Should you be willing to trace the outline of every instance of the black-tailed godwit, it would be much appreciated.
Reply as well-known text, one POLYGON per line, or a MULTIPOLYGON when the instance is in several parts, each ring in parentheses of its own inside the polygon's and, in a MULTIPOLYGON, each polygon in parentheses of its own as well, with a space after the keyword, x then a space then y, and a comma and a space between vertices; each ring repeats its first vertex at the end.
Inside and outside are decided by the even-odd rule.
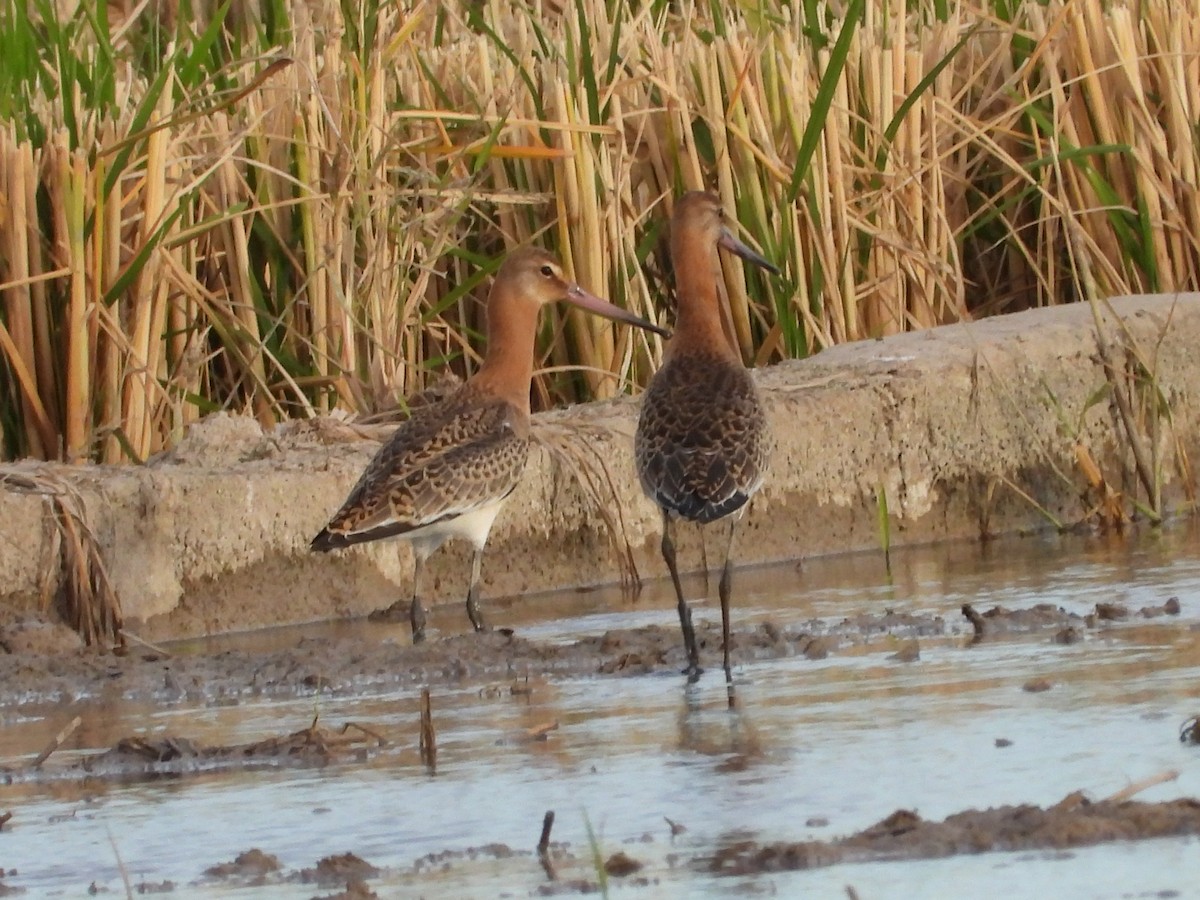
POLYGON ((565 276, 556 258, 539 249, 522 249, 511 254, 499 269, 487 301, 487 355, 477 372, 448 398, 415 411, 380 448, 337 513, 312 541, 312 551, 325 551, 389 537, 400 537, 411 543, 415 561, 411 601, 398 601, 391 610, 408 609, 414 643, 425 638, 426 615, 420 598, 420 575, 425 560, 450 537, 465 537, 474 547, 467 602, 468 617, 477 632, 485 629, 478 596, 482 553, 497 513, 519 481, 529 453, 530 397, 537 320, 540 307, 558 301, 665 335, 666 331, 585 291, 565 276))
POLYGON ((688 664, 685 672, 693 680, 701 671, 690 607, 684 597, 677 565, 673 531, 676 517, 704 524, 724 519, 729 523, 725 559, 720 583, 725 673, 730 678, 730 602, 734 532, 747 503, 761 485, 768 462, 770 438, 761 400, 753 379, 722 325, 718 246, 776 274, 779 269, 746 245, 724 224, 721 202, 712 193, 693 191, 677 200, 671 222, 670 249, 676 284, 677 314, 674 332, 664 352, 664 362, 644 394, 635 440, 636 463, 643 491, 661 507, 663 519, 662 553, 673 581, 688 664))

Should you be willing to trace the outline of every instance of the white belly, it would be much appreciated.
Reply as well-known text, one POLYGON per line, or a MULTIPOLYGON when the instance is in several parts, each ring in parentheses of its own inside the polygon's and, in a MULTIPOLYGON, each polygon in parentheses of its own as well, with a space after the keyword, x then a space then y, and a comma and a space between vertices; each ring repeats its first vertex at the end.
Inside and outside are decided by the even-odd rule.
POLYGON ((493 523, 504 502, 504 497, 493 502, 452 518, 433 523, 406 533, 402 537, 412 543, 415 552, 424 559, 451 537, 463 538, 471 542, 476 549, 482 549, 485 545, 493 523))

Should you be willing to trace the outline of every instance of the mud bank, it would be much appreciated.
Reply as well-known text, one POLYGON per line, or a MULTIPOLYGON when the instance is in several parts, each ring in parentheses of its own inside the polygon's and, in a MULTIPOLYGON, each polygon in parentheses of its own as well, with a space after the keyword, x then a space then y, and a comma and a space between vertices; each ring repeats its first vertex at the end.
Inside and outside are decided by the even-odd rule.
MULTIPOLYGON (((881 499, 886 499, 891 545, 988 536, 1084 522, 1107 506, 1147 502, 1147 483, 1159 482, 1168 511, 1187 501, 1195 487, 1186 462, 1200 441, 1200 369, 1193 360, 1200 337, 1200 294, 1118 298, 1102 329, 1112 366, 1106 368, 1091 307, 1072 305, 838 347, 807 360, 783 364, 759 372, 777 442, 769 478, 740 531, 738 559, 748 564, 879 547, 881 499), (1143 476, 1139 478, 1132 447, 1142 445, 1143 476)), ((336 419, 288 423, 265 435, 253 420, 217 415, 192 428, 174 451, 141 467, 106 468, 24 464, 0 468, 0 616, 13 618, 33 611, 62 568, 63 541, 54 523, 55 495, 74 502, 120 598, 125 620, 154 640, 367 614, 406 593, 411 561, 404 544, 386 543, 318 557, 307 545, 390 429, 357 427, 336 419)), ((640 495, 630 456, 638 402, 628 399, 549 413, 536 418, 539 441, 521 486, 496 522, 483 568, 485 599, 610 582, 632 573, 658 578, 659 513, 640 495)), ((431 601, 460 601, 465 592, 466 553, 450 547, 433 557, 426 569, 431 601)), ((698 538, 680 547, 684 566, 701 566, 698 538)))

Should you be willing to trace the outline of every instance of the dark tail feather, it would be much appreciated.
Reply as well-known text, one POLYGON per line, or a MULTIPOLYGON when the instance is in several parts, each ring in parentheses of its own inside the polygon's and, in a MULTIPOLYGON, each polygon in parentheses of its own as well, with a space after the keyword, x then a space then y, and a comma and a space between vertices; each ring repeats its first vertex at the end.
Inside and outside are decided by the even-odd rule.
POLYGON ((330 531, 328 525, 311 541, 310 550, 317 552, 326 552, 359 544, 402 535, 415 529, 413 525, 407 522, 394 522, 365 531, 337 532, 330 531))

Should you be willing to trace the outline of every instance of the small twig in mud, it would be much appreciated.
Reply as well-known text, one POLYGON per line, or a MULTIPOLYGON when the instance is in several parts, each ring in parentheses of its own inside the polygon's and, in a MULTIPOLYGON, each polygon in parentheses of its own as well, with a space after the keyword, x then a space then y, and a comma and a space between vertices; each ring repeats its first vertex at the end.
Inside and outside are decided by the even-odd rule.
POLYGON ((530 740, 541 741, 547 740, 550 732, 558 729, 559 724, 557 720, 550 722, 542 723, 525 730, 525 737, 530 740))
POLYGON ((984 618, 969 604, 963 604, 961 611, 964 616, 970 621, 974 629, 976 639, 982 638, 985 635, 986 625, 984 618))
POLYGON ((13 818, 13 813, 10 811, 0 814, 0 830, 2 830, 5 824, 13 818))
POLYGON ((421 694, 421 712, 419 742, 419 749, 422 761, 431 774, 436 772, 436 759, 437 755, 436 740, 436 734, 432 720, 431 701, 429 688, 424 688, 421 694))
POLYGON ((557 876, 549 852, 550 833, 554 822, 555 814, 552 809, 545 813, 540 837, 537 848, 539 860, 549 880, 556 880, 557 876))
POLYGON ((671 835, 673 837, 686 833, 687 829, 685 825, 676 822, 669 818, 664 816, 664 819, 669 826, 671 835))
POLYGON ((171 658, 172 654, 167 650, 141 638, 127 629, 123 628, 119 631, 119 636, 123 641, 127 640, 153 652, 165 658, 171 658))
POLYGON ((359 723, 353 722, 345 722, 340 730, 340 734, 345 735, 350 729, 354 729, 374 739, 379 747, 387 746, 388 740, 376 731, 359 723))
POLYGON ((29 769, 37 769, 66 741, 81 724, 81 717, 76 716, 56 734, 52 740, 29 765, 29 769))
POLYGON ((1042 516, 1046 518, 1057 531, 1064 531, 1066 527, 1063 521, 1055 516, 1031 495, 1020 487, 1016 482, 1005 476, 999 476, 999 482, 1005 485, 1037 510, 1042 516))
POLYGON ((1106 798, 1103 802, 1115 803, 1124 802, 1144 790, 1177 779, 1180 773, 1176 770, 1167 770, 1129 785, 1106 798))
POLYGON ((129 900, 133 900, 133 891, 128 871, 125 865, 110 829, 106 828, 107 835, 115 857, 117 862, 118 869, 125 887, 126 895, 129 900))
POLYGON ((859 894, 853 886, 847 885, 845 888, 848 900, 860 900, 859 894))

